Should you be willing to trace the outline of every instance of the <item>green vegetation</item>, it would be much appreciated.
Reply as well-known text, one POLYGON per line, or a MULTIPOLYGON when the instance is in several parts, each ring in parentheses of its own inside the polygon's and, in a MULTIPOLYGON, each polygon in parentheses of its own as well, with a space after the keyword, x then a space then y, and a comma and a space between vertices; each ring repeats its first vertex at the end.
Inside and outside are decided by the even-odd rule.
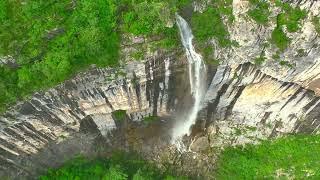
POLYGON ((120 121, 124 121, 126 118, 127 117, 126 110, 117 110, 112 112, 112 116, 113 116, 115 120, 120 121))
POLYGON ((50 169, 47 174, 40 177, 40 180, 58 180, 65 179, 86 180, 90 179, 95 180, 128 180, 126 179, 139 180, 157 179, 162 180, 182 180, 187 178, 179 176, 173 176, 167 172, 162 172, 158 169, 152 164, 144 160, 139 156, 135 154, 130 153, 116 153, 110 158, 102 158, 91 160, 86 159, 82 157, 75 158, 75 159, 68 162, 65 165, 58 169, 50 169))
POLYGON ((157 116, 147 116, 149 117, 144 117, 143 120, 144 123, 147 124, 152 123, 152 122, 160 120, 161 119, 157 116))
POLYGON ((228 18, 228 22, 231 23, 233 22, 235 18, 233 14, 233 8, 232 6, 233 0, 214 0, 216 1, 212 1, 212 4, 213 8, 218 10, 220 14, 227 17, 228 18))
POLYGON ((312 22, 318 35, 320 35, 320 17, 314 16, 312 20, 312 22))
POLYGON ((11 68, 4 66, 0 66, 0 110, 4 110, 5 106, 37 90, 53 86, 69 77, 74 73, 86 67, 91 64, 96 64, 100 66, 113 65, 117 64, 118 57, 119 37, 115 30, 116 20, 116 15, 115 1, 111 0, 98 0, 94 3, 83 0, 79 0, 76 4, 72 4, 71 1, 64 0, 60 1, 31 1, 23 2, 16 0, 11 1, 1 1, 0 6, 1 11, 0 42, 0 56, 11 55, 16 59, 18 68, 11 68))
POLYGON ((248 15, 259 24, 264 25, 266 25, 268 23, 268 19, 271 13, 269 9, 269 5, 268 1, 260 0, 249 0, 250 4, 253 7, 248 11, 248 15))
POLYGON ((209 58, 214 52, 214 47, 211 45, 209 45, 203 48, 200 48, 204 50, 202 52, 204 59, 209 59, 209 58))
POLYGON ((142 1, 139 3, 130 3, 131 7, 125 7, 129 9, 129 10, 123 13, 123 28, 125 32, 127 32, 131 33, 135 35, 145 35, 158 34, 164 30, 165 29, 166 19, 168 17, 170 17, 170 8, 168 3, 164 2, 152 2, 150 3, 146 1, 142 1))
POLYGON ((263 141, 258 145, 247 145, 244 147, 227 147, 222 153, 218 162, 218 169, 216 173, 217 179, 273 179, 279 176, 283 178, 305 179, 307 177, 311 179, 320 179, 320 135, 296 135, 294 136, 289 136, 271 141, 263 141))
POLYGON ((144 58, 144 54, 146 54, 142 51, 144 50, 137 50, 139 51, 135 51, 131 56, 133 59, 138 60, 142 60, 144 58))
POLYGON ((287 31, 290 32, 296 32, 301 29, 300 24, 301 20, 305 18, 307 16, 307 12, 304 10, 302 10, 298 7, 293 7, 288 3, 283 3, 280 1, 276 1, 276 5, 280 7, 281 7, 281 12, 277 17, 277 25, 275 29, 273 30, 271 38, 271 42, 274 44, 282 51, 286 49, 290 43, 290 39, 288 38, 283 30, 283 27, 286 27, 287 31))
POLYGON ((229 39, 229 34, 226 27, 223 23, 219 10, 211 7, 209 7, 205 12, 201 13, 195 13, 192 17, 191 23, 193 32, 197 41, 202 42, 204 42, 208 40, 213 37, 216 39, 219 44, 223 47, 227 47, 232 45, 232 43, 229 39))
POLYGON ((23 2, 18 0, 0 1, 0 18, 1 22, 0 29, 0 58, 10 55, 17 61, 13 68, 6 65, 0 66, 0 112, 5 110, 7 106, 30 95, 34 92, 40 90, 44 90, 57 84, 63 81, 79 71, 86 68, 92 64, 100 66, 114 66, 118 64, 120 37, 121 33, 130 33, 135 35, 152 36, 158 36, 165 39, 162 43, 163 47, 170 48, 175 47, 180 37, 176 31, 176 27, 170 28, 166 27, 167 22, 174 17, 174 13, 180 8, 185 6, 191 1, 187 0, 167 0, 163 1, 159 0, 107 0, 87 1, 83 0, 73 1, 66 0, 56 1, 29 1, 23 2))
POLYGON ((277 54, 273 54, 272 57, 274 60, 280 60, 280 56, 279 53, 275 53, 277 54))
POLYGON ((282 60, 278 63, 282 66, 286 66, 290 68, 294 67, 292 66, 294 65, 290 64, 290 62, 282 60))
POLYGON ((288 32, 297 32, 299 29, 300 31, 300 21, 304 19, 307 15, 307 13, 305 10, 301 10, 299 7, 295 7, 295 8, 289 5, 291 4, 287 3, 283 3, 279 6, 282 8, 282 13, 280 13, 277 17, 277 26, 281 26, 283 25, 287 27, 288 32))
POLYGON ((255 58, 254 61, 256 65, 262 65, 265 61, 266 60, 265 53, 266 52, 262 51, 259 57, 255 58))
POLYGON ((286 35, 282 28, 283 27, 277 27, 272 31, 271 38, 271 42, 276 45, 279 49, 280 51, 284 51, 290 43, 291 40, 286 35))
POLYGON ((204 60, 206 63, 214 66, 219 65, 220 61, 214 58, 213 59, 214 53, 214 47, 211 45, 205 45, 204 47, 200 46, 200 50, 202 55, 203 55, 204 60))

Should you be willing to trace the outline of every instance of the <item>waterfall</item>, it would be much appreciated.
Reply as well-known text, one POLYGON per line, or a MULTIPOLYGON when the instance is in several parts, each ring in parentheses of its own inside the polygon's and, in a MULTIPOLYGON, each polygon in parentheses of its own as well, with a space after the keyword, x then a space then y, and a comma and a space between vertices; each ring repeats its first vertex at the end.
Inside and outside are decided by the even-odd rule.
POLYGON ((198 112, 200 109, 202 100, 203 100, 205 89, 205 81, 206 69, 201 55, 196 52, 194 47, 192 43, 193 35, 191 29, 186 21, 180 16, 176 14, 176 20, 180 33, 182 43, 185 49, 186 54, 188 62, 189 75, 191 95, 192 95, 194 101, 188 112, 186 114, 186 118, 179 120, 175 126, 173 132, 172 139, 174 143, 181 147, 181 141, 184 135, 190 135, 190 130, 191 126, 195 124, 198 112))

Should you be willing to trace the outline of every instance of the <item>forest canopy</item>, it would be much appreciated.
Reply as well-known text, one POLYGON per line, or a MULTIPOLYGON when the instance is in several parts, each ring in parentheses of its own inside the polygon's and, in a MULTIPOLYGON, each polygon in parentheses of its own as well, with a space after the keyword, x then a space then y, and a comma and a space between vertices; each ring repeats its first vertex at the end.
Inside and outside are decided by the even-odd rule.
MULTIPOLYGON (((177 33, 165 25, 166 18, 173 16, 176 10, 190 2, 187 0, 167 0, 163 1, 157 0, 101 0, 91 1, 79 0, 75 1, 71 0, 48 0, 28 1, 11 0, 9 1, 0 1, 0 55, 1 61, 11 62, 0 64, 0 111, 3 111, 8 105, 29 95, 38 90, 46 89, 55 85, 63 81, 82 69, 86 68, 93 64, 100 66, 113 66, 118 64, 119 56, 120 38, 120 34, 125 33, 136 35, 148 36, 165 34, 172 38, 172 33, 177 33)), ((172 40, 168 40, 169 46, 175 42, 172 40)))

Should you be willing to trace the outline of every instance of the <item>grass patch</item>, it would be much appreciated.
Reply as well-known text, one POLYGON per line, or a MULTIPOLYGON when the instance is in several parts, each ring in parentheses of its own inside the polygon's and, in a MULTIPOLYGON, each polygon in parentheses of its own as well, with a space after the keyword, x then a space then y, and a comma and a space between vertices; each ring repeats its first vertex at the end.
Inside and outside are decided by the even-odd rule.
POLYGON ((263 141, 258 145, 246 145, 244 148, 240 147, 229 147, 224 150, 221 155, 218 162, 218 169, 216 173, 217 179, 273 179, 279 176, 283 178, 305 179, 307 177, 312 179, 316 179, 320 177, 320 135, 297 135, 293 136, 289 136, 270 141, 263 141))
POLYGON ((175 24, 173 28, 166 28, 162 33, 163 39, 154 43, 152 47, 155 50, 159 49, 159 47, 164 49, 171 50, 180 46, 181 45, 180 40, 178 29, 176 25, 175 24))
POLYGON ((268 19, 271 13, 269 9, 270 4, 266 1, 260 0, 249 0, 249 2, 252 7, 248 12, 249 17, 250 17, 259 24, 264 25, 266 25, 268 23, 268 19))
POLYGON ((186 177, 176 176, 171 175, 167 172, 163 172, 156 168, 156 166, 146 161, 137 154, 129 153, 114 153, 111 158, 101 158, 90 160, 82 157, 78 157, 68 162, 64 165, 58 169, 49 169, 46 175, 40 176, 39 180, 58 180, 63 179, 86 180, 90 179, 97 180, 125 180, 129 179, 138 180, 157 179, 172 180, 180 180, 187 179, 186 177))
POLYGON ((122 27, 123 31, 131 33, 135 35, 149 35, 158 34, 164 30, 166 22, 171 15, 169 4, 166 2, 155 1, 151 2, 144 1, 140 1, 135 3, 123 4, 128 10, 124 11, 122 15, 123 22, 122 27))
POLYGON ((127 117, 126 110, 115 110, 117 111, 113 111, 112 114, 113 118, 117 121, 124 121, 127 117))

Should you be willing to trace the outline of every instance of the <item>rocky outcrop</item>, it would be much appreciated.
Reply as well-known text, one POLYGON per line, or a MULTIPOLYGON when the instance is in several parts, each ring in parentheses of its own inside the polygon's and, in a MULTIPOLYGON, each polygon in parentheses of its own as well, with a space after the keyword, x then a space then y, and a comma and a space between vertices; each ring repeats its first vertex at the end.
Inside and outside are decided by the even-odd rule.
POLYGON ((206 127, 213 133, 212 137, 215 145, 232 144, 242 144, 285 134, 298 133, 305 133, 310 134, 319 132, 320 122, 319 116, 320 100, 313 91, 304 88, 297 84, 288 82, 284 82, 264 73, 257 67, 249 63, 245 63, 235 67, 223 66, 219 66, 207 92, 206 99, 207 102, 205 107, 200 113, 205 121, 206 127))
MULTIPOLYGON (((121 70, 95 68, 74 78, 47 92, 37 93, 30 100, 19 104, 7 112, 1 119, 0 147, 1 153, 0 164, 3 174, 7 173, 22 176, 29 173, 36 165, 37 161, 24 160, 29 156, 35 157, 50 145, 56 144, 56 146, 84 133, 99 134, 107 138, 114 129, 120 128, 112 116, 112 112, 120 109, 126 111, 130 121, 137 122, 142 120, 146 116, 154 115, 162 117, 172 117, 170 121, 174 121, 174 111, 183 112, 184 100, 183 96, 190 96, 188 86, 188 80, 183 78, 188 77, 184 70, 183 60, 177 60, 174 55, 166 55, 158 54, 155 58, 147 60, 145 64, 136 62, 129 63, 125 69, 126 75, 119 75, 121 70), (118 74, 118 78, 112 77, 118 74)), ((236 66, 220 66, 216 68, 209 68, 208 79, 208 87, 205 102, 198 118, 210 136, 210 145, 241 144, 284 134, 301 132, 306 133, 317 133, 320 125, 319 117, 320 99, 313 92, 293 83, 284 82, 265 74, 255 66, 249 63, 236 66)), ((74 148, 76 152, 80 148, 74 148)))
POLYGON ((276 18, 281 9, 276 6, 270 0, 270 5, 269 9, 271 13, 269 21, 266 25, 260 25, 248 16, 248 11, 251 7, 249 1, 237 0, 233 0, 233 14, 235 17, 234 23, 228 23, 226 17, 225 24, 227 25, 231 40, 235 41, 239 44, 230 48, 219 47, 213 39, 211 43, 215 50, 215 59, 219 59, 223 65, 238 64, 248 62, 252 62, 264 52, 266 60, 261 66, 261 71, 283 81, 294 82, 311 89, 318 91, 317 87, 314 86, 314 82, 320 78, 320 45, 319 47, 320 41, 319 35, 316 31, 314 24, 312 23, 313 17, 320 14, 320 1, 283 1, 286 2, 290 2, 292 6, 298 6, 307 11, 307 17, 301 21, 300 26, 301 30, 291 33, 286 31, 286 35, 291 39, 291 42, 287 48, 282 52, 271 42, 271 35, 276 26, 276 18), (281 65, 279 64, 280 60, 291 64, 292 66, 281 65), (277 54, 279 55, 279 59, 273 58, 277 54))
POLYGON ((13 163, 19 159, 34 155, 38 153, 49 144, 54 142, 59 143, 73 136, 79 132, 89 132, 93 129, 97 128, 104 137, 113 129, 116 128, 116 124, 111 113, 116 110, 125 110, 132 121, 141 121, 143 117, 153 115, 163 116, 168 114, 174 107, 173 94, 168 93, 168 89, 175 89, 169 85, 171 67, 170 64, 175 61, 173 55, 167 55, 159 54, 148 60, 146 64, 135 62, 130 63, 123 69, 95 68, 85 73, 80 74, 74 78, 46 92, 40 92, 35 94, 30 100, 20 103, 5 113, 0 119, 0 146, 1 156, 0 160, 1 172, 11 173, 15 175, 18 168, 24 175, 23 169, 19 168, 22 165, 13 163), (81 129, 81 124, 86 127, 81 129), (126 74, 121 73, 122 70, 126 74))

